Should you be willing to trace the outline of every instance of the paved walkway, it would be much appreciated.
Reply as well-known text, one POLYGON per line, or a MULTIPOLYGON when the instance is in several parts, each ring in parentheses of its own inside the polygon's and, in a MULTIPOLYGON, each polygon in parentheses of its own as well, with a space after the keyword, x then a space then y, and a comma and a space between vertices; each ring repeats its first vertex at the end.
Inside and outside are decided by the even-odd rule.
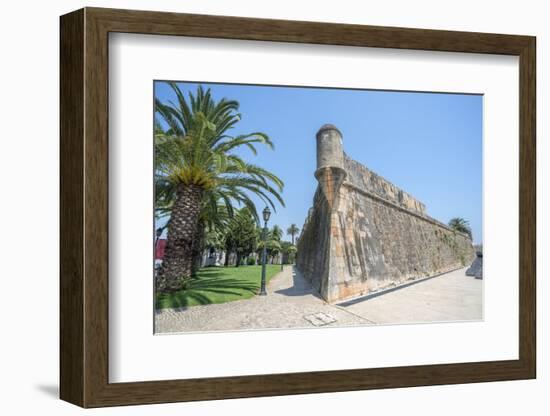
POLYGON ((167 309, 155 313, 155 324, 157 333, 280 328, 306 328, 330 326, 369 325, 376 324, 448 321, 477 320, 482 319, 482 281, 464 275, 466 269, 462 269, 420 282, 379 296, 347 302, 340 305, 330 305, 324 302, 311 288, 305 279, 290 266, 286 266, 284 271, 272 278, 268 285, 268 295, 221 304, 194 306, 189 308, 167 309))
POLYGON ((468 268, 464 268, 435 277, 426 279, 381 295, 368 297, 364 300, 359 299, 341 304, 347 310, 361 316, 365 316, 377 324, 414 323, 425 322, 462 321, 482 320, 483 281, 464 274, 468 268))

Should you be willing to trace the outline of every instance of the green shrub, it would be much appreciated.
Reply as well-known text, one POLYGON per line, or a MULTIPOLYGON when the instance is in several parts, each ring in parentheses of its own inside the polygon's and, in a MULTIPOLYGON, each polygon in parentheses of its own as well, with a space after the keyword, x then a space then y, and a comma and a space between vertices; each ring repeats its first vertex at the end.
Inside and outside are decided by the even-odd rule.
POLYGON ((256 262, 255 258, 251 257, 248 257, 247 260, 247 265, 255 265, 256 263, 256 262))

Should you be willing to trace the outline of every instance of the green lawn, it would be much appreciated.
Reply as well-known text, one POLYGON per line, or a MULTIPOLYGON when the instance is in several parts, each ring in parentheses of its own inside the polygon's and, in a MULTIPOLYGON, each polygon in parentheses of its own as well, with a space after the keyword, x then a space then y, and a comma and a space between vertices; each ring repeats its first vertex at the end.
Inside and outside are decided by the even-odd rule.
MULTIPOLYGON (((190 281, 185 289, 180 291, 168 294, 162 294, 156 297, 156 309, 186 307, 199 305, 223 303, 237 300, 250 298, 257 294, 260 286, 261 272, 261 266, 255 265, 254 266, 226 267, 210 267, 201 269, 195 278, 190 281)), ((267 265, 266 270, 267 282, 280 271, 280 265, 267 265)))

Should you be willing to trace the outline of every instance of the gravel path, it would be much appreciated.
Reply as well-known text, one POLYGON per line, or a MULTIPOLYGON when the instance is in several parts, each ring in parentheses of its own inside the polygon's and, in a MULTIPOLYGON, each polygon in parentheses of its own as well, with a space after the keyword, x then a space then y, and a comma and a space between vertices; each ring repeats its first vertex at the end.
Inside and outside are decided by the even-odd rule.
POLYGON ((338 305, 329 305, 313 291, 305 279, 292 266, 286 266, 284 271, 273 277, 267 287, 268 295, 221 304, 195 306, 188 308, 164 309, 155 313, 155 333, 268 329, 279 328, 310 328, 317 327, 452 321, 482 320, 482 295, 483 281, 465 275, 465 268, 424 280, 382 295, 358 299, 338 305))

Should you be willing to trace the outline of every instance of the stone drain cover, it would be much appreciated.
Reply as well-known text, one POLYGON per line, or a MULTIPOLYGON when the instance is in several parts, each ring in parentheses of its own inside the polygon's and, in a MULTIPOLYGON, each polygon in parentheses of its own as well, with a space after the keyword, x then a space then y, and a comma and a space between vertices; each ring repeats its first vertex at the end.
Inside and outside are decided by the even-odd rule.
POLYGON ((316 327, 328 325, 337 321, 334 317, 328 314, 321 312, 317 313, 308 315, 304 315, 304 319, 316 327))

